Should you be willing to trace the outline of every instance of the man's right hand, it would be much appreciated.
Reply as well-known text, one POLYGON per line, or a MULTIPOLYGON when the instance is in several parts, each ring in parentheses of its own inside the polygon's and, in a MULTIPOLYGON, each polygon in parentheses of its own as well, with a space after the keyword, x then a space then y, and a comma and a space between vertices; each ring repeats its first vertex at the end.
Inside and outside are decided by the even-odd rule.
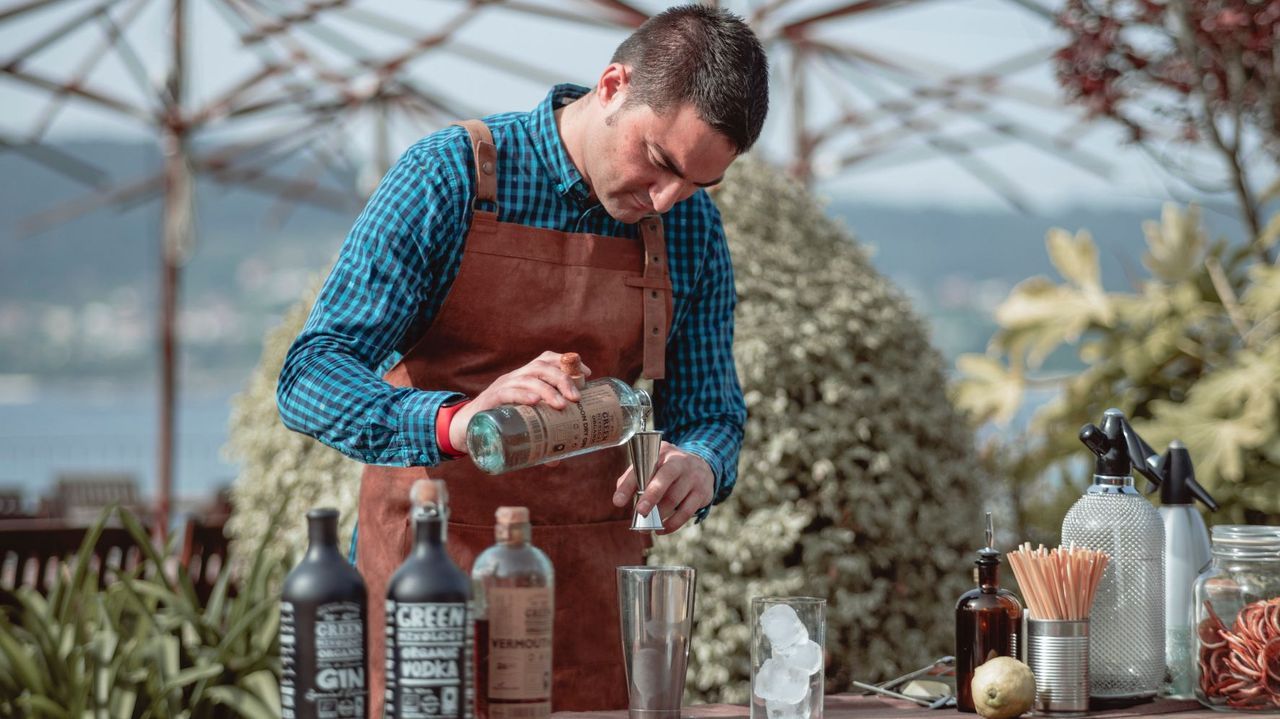
MULTIPOLYGON (((449 430, 449 441, 457 451, 466 452, 466 429, 472 417, 477 413, 505 404, 533 405, 543 401, 554 409, 563 409, 570 403, 580 400, 580 394, 573 381, 560 365, 561 352, 546 351, 528 364, 498 378, 454 415, 449 430)), ((581 367, 584 377, 590 377, 592 371, 583 363, 581 367)))

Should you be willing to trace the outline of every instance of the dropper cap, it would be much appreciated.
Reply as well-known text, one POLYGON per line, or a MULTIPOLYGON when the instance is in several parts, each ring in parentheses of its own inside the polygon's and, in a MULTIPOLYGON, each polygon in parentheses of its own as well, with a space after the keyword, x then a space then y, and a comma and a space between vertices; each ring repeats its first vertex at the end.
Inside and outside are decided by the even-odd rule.
POLYGON ((979 567, 999 565, 999 560, 1000 552, 994 548, 994 537, 992 513, 986 511, 985 546, 978 551, 979 559, 975 562, 979 567))

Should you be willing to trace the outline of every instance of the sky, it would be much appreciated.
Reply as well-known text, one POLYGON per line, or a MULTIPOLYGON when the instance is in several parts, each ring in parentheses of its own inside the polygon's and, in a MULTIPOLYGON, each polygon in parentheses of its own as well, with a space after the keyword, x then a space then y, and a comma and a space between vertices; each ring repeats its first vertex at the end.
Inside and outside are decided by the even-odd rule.
MULTIPOLYGON (((991 137, 992 125, 1012 126, 1037 142, 1003 142, 982 148, 979 159, 1014 194, 1033 207, 1087 202, 1147 203, 1170 194, 1161 171, 1110 126, 1088 125, 1072 151, 1078 162, 1039 147, 1080 126, 1080 111, 1062 105, 1047 61, 1034 62, 1004 77, 1001 96, 972 93, 966 98, 982 108, 960 113, 931 110, 919 116, 924 128, 900 142, 897 122, 883 104, 909 96, 912 89, 989 67, 1026 54, 1044 56, 1064 40, 1048 20, 1013 0, 921 0, 898 7, 827 23, 816 33, 822 40, 854 47, 896 68, 870 64, 812 69, 805 85, 809 118, 821 122, 845 103, 872 119, 862 130, 844 132, 818 155, 819 190, 833 198, 895 203, 987 207, 1008 206, 1000 194, 934 147, 943 142, 991 137), (858 139, 887 150, 873 158, 838 171, 839 159, 856 148, 858 139)), ((352 61, 333 52, 338 38, 374 58, 392 57, 409 46, 396 30, 425 34, 455 25, 452 41, 423 54, 407 67, 415 85, 459 110, 481 113, 532 108, 554 79, 591 84, 626 31, 565 20, 552 21, 495 7, 472 12, 462 0, 353 0, 354 13, 325 15, 296 35, 296 46, 332 69, 352 68, 352 61), (500 52, 532 76, 532 80, 476 59, 481 52, 500 52)), ((137 74, 153 87, 164 83, 168 4, 153 0, 116 0, 108 14, 117 27, 134 18, 125 35, 137 57, 111 52, 84 75, 85 84, 145 106, 137 74)), ((20 67, 48 77, 72 78, 110 30, 100 17, 67 30, 58 26, 93 7, 97 0, 61 0, 53 10, 28 13, 0 24, 0 65, 11 62, 16 51, 55 29, 57 36, 20 67)), ((257 68, 261 51, 279 59, 283 50, 246 49, 230 26, 237 20, 220 0, 190 2, 192 27, 189 106, 199 105, 257 68)), ((142 122, 91 110, 75 99, 59 109, 45 139, 154 138, 142 122)), ((791 56, 788 46, 769 43, 774 91, 770 118, 758 150, 770 160, 786 159, 791 140, 791 56)), ((47 96, 0 74, 0 139, 25 140, 50 104, 47 96)), ((376 154, 374 120, 369 112, 345 116, 335 145, 361 160, 376 154)), ((445 120, 392 114, 386 152, 393 155, 445 120)), ((780 24, 841 4, 835 0, 785 0, 757 29, 767 39, 780 24)), ((288 122, 271 115, 236 126, 242 134, 289 127, 288 122)), ((527 0, 528 5, 574 10, 590 0, 527 0)), ((748 16, 764 3, 741 0, 722 4, 748 16)), ((284 92, 280 84, 266 84, 259 95, 266 99, 284 92)), ((666 4, 639 0, 635 4, 654 11, 666 4)), ((238 132, 230 129, 208 135, 225 138, 238 132)), ((21 5, 20 0, 5 0, 0 7, 21 5)))

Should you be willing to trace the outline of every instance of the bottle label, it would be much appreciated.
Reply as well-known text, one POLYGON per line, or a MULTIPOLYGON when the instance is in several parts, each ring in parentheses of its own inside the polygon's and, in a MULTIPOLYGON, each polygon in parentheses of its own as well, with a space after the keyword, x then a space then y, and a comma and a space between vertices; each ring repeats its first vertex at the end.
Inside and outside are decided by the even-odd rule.
POLYGON ((307 622, 306 612, 299 612, 292 602, 281 602, 281 636, 283 681, 282 694, 282 717, 290 719, 300 713, 333 719, 363 717, 365 713, 366 678, 364 664, 365 645, 362 606, 354 602, 333 602, 315 606, 314 622, 307 622), (314 646, 314 657, 303 657, 298 654, 308 648, 314 646), (298 635, 299 630, 310 633, 312 641, 298 635), (307 668, 313 669, 304 678, 299 675, 307 668))
MULTIPOLYGON (((540 712, 539 717, 549 712, 552 674, 552 643, 553 601, 552 590, 547 587, 493 587, 488 590, 489 650, 488 669, 489 673, 488 700, 504 700, 543 701, 547 705, 526 703, 516 707, 499 708, 490 703, 490 716, 495 719, 506 716, 503 712, 529 711, 540 712)), ((518 714, 521 719, 530 715, 518 714)))
POLYGON ((296 719, 295 696, 297 684, 297 640, 295 628, 295 610, 292 602, 282 601, 280 612, 280 637, 282 677, 281 682, 281 719, 296 719))
POLYGON ((623 412, 617 392, 611 385, 603 382, 586 386, 580 392, 581 401, 569 404, 564 410, 556 410, 544 404, 515 406, 515 410, 525 422, 529 432, 528 445, 529 457, 518 464, 535 464, 550 456, 593 446, 615 444, 621 437, 623 426, 623 412))
POLYGON ((441 718, 446 719, 468 719, 472 702, 471 673, 467 670, 472 627, 472 616, 466 603, 410 603, 387 600, 387 655, 388 659, 386 716, 404 719, 441 718))

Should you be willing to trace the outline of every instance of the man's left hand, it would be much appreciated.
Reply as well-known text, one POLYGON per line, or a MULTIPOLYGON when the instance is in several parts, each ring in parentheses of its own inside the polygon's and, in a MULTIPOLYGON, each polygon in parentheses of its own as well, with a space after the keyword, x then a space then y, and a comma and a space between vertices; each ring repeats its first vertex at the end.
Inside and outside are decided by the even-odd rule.
MULTIPOLYGON (((664 528, 663 534, 671 533, 680 528, 699 510, 711 502, 714 490, 714 475, 706 461, 697 455, 686 452, 667 442, 662 442, 654 476, 650 479, 636 508, 639 514, 647 514, 654 505, 659 508, 664 528)), ((634 468, 630 468, 619 478, 613 504, 619 507, 625 506, 635 494, 636 484, 634 468)))

